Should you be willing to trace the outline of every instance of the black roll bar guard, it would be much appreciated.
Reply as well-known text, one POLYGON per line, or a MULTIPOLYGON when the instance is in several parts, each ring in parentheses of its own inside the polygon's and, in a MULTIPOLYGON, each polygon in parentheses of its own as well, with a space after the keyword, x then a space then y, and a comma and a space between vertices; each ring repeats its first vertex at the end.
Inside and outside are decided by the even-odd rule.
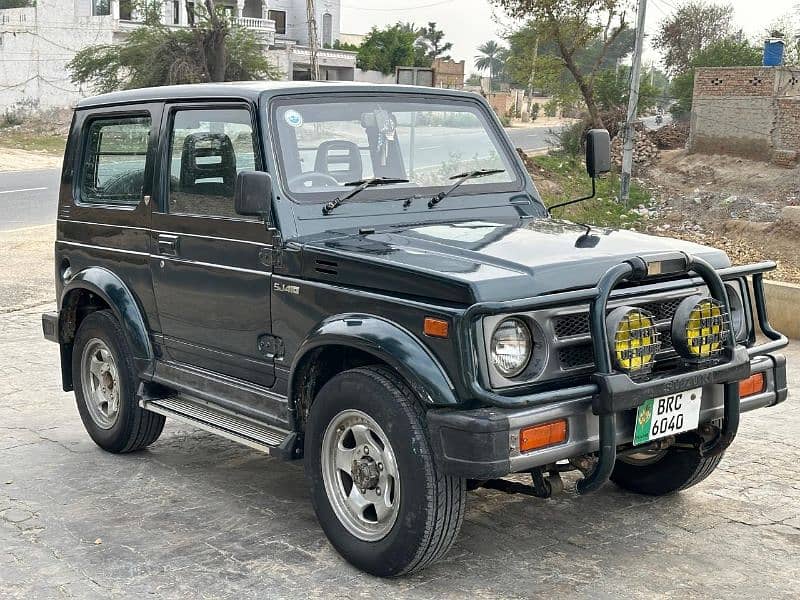
MULTIPOLYGON (((789 340, 769 324, 763 286, 763 274, 776 268, 776 264, 771 261, 716 270, 703 259, 680 252, 664 254, 637 256, 610 268, 593 288, 555 293, 512 301, 476 303, 468 308, 459 321, 457 329, 463 364, 463 383, 477 400, 501 408, 522 408, 588 397, 592 397, 593 412, 598 415, 600 446, 598 461, 593 471, 577 483, 578 492, 583 494, 597 489, 609 478, 616 459, 616 413, 636 406, 648 398, 699 385, 715 383, 725 384, 722 432, 713 442, 699 449, 704 456, 719 454, 729 446, 737 433, 739 421, 739 398, 738 381, 749 376, 751 357, 768 353, 787 346, 789 340), (641 383, 634 382, 627 374, 615 371, 611 359, 605 320, 608 301, 613 290, 623 281, 639 281, 654 275, 663 275, 665 266, 669 274, 694 274, 698 276, 697 283, 705 282, 711 296, 721 303, 726 314, 730 314, 730 305, 723 281, 752 276, 753 294, 759 327, 769 342, 748 348, 737 345, 732 329, 728 328, 721 361, 708 368, 687 371, 641 383), (596 370, 590 379, 590 383, 559 389, 514 396, 498 394, 481 385, 476 350, 475 325, 484 316, 566 306, 589 303, 589 322, 596 370)), ((665 282, 665 289, 686 286, 686 280, 665 282)))

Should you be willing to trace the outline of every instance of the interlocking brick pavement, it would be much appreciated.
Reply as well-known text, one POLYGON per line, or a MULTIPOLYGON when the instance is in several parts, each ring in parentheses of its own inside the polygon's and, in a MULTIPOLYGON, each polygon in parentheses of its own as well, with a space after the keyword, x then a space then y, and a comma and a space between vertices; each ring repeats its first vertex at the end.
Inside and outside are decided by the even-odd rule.
MULTIPOLYGON (((0 331, 0 598, 280 598, 285 597, 492 598, 797 598, 800 578, 800 414, 796 395, 781 406, 744 415, 740 435, 717 471, 706 481, 683 494, 657 499, 635 496, 608 485, 594 495, 576 496, 573 477, 568 478, 565 494, 544 501, 487 490, 471 493, 462 534, 447 559, 412 577, 385 582, 362 574, 341 560, 325 539, 314 517, 300 464, 282 462, 208 434, 169 422, 160 440, 145 452, 120 457, 99 451, 84 432, 71 395, 60 391, 57 347, 41 338, 38 309, 1 314, 0 331)), ((800 387, 800 353, 789 347, 791 389, 800 387)))

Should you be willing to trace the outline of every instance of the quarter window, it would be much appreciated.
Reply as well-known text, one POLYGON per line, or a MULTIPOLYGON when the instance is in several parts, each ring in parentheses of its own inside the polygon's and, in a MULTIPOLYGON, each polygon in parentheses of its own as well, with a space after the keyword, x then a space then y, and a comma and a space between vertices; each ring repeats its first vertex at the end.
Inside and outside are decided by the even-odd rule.
POLYGON ((81 179, 80 198, 82 202, 95 204, 134 205, 138 204, 142 198, 149 137, 151 130, 151 117, 141 117, 119 117, 96 119, 89 124, 81 179))
POLYGON ((202 109, 180 110, 175 113, 172 123, 170 158, 170 175, 168 201, 168 213, 239 218, 234 209, 234 187, 238 172, 244 170, 257 170, 259 163, 256 153, 250 112, 245 108, 238 109, 202 109))

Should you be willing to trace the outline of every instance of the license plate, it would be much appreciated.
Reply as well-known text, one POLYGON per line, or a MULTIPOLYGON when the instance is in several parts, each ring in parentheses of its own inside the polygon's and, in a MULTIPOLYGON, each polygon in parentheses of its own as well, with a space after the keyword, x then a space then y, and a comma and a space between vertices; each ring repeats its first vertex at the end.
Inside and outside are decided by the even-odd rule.
POLYGON ((698 425, 701 401, 702 388, 696 388, 649 400, 638 407, 635 427, 633 444, 638 445, 667 436, 696 429, 698 425))

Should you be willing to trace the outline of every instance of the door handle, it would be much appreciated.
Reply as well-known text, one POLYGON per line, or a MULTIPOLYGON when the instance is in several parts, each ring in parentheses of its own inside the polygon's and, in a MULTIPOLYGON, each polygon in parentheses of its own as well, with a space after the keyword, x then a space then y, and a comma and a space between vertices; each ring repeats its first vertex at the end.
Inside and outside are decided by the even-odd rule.
POLYGON ((162 235, 164 234, 158 236, 157 242, 158 248, 158 253, 161 255, 170 255, 174 256, 178 254, 179 244, 179 237, 176 235, 162 235))

